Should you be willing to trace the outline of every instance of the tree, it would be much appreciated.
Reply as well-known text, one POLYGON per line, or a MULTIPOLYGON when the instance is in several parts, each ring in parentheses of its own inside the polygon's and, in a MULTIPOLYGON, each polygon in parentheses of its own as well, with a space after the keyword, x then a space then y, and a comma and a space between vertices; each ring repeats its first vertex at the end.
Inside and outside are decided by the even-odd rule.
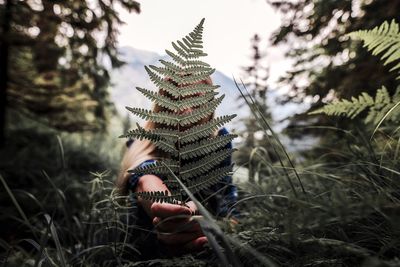
MULTIPOLYGON (((251 40, 252 53, 251 57, 252 63, 251 65, 243 68, 245 78, 243 82, 247 89, 248 93, 247 97, 251 97, 255 103, 251 108, 257 108, 266 119, 270 122, 272 121, 272 117, 267 105, 267 95, 268 87, 267 82, 269 78, 269 67, 265 65, 264 59, 266 55, 260 52, 260 45, 261 39, 256 33, 251 40)), ((264 158, 266 156, 270 159, 274 157, 269 148, 270 146, 269 137, 265 132, 261 130, 254 115, 250 113, 249 117, 244 119, 244 124, 245 128, 243 132, 244 140, 243 145, 236 155, 238 164, 248 164, 249 170, 249 178, 250 182, 254 182, 255 180, 257 166, 260 160, 253 156, 252 150, 258 147, 263 147, 268 155, 263 155, 264 158)))
POLYGON ((8 72, 9 51, 8 34, 9 36, 11 15, 12 4, 11 0, 7 0, 5 3, 4 12, 2 16, 3 20, 2 21, 2 33, 1 31, 2 36, 7 36, 4 38, 0 41, 0 148, 4 147, 5 126, 7 97, 8 72))
MULTIPOLYGON (((15 1, 11 11, 12 20, 8 22, 10 26, 9 40, 10 52, 8 95, 9 107, 18 110, 43 121, 47 124, 61 130, 74 131, 104 129, 107 121, 107 107, 111 105, 108 100, 107 88, 110 80, 108 69, 105 65, 107 59, 110 63, 110 67, 119 67, 122 63, 117 56, 116 42, 117 28, 122 22, 119 18, 116 9, 117 4, 130 11, 140 12, 139 4, 132 0, 63 1, 59 0, 15 1)), ((6 5, 0 2, 1 19, 5 18, 6 5)), ((5 41, 4 30, 1 30, 1 39, 5 41)))
MULTIPOLYGON (((392 88, 389 94, 394 95, 395 81, 396 75, 389 72, 390 66, 385 67, 380 64, 379 59, 368 54, 365 49, 361 49, 361 43, 351 42, 344 34, 361 29, 369 29, 381 24, 385 20, 389 21, 394 18, 399 22, 400 16, 400 1, 376 0, 366 1, 346 0, 330 1, 318 0, 314 1, 306 0, 287 1, 283 0, 272 0, 268 2, 283 14, 283 24, 275 33, 272 38, 273 45, 290 44, 291 50, 286 54, 294 60, 293 69, 286 74, 280 81, 290 86, 291 90, 285 101, 294 101, 301 102, 308 98, 312 100, 310 108, 304 113, 294 117, 289 128, 302 124, 334 125, 341 127, 347 124, 347 120, 333 120, 321 115, 314 117, 312 123, 307 113, 320 107, 325 103, 337 98, 348 99, 361 93, 366 92, 373 96, 383 83, 388 88, 392 88)), ((329 143, 336 142, 340 137, 329 136, 330 142, 323 138, 321 139, 329 143)), ((309 132, 298 129, 294 131, 300 135, 309 132)))

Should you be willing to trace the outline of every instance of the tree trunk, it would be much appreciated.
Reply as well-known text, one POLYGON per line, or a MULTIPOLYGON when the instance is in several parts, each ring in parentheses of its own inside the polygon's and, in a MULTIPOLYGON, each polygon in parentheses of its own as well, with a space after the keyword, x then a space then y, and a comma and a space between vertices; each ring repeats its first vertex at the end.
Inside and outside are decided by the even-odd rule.
POLYGON ((2 38, 0 44, 0 148, 3 148, 5 144, 5 131, 6 117, 7 95, 8 76, 9 46, 9 41, 10 23, 12 18, 11 14, 12 4, 12 0, 5 0, 5 8, 3 20, 2 25, 3 31, 2 38))

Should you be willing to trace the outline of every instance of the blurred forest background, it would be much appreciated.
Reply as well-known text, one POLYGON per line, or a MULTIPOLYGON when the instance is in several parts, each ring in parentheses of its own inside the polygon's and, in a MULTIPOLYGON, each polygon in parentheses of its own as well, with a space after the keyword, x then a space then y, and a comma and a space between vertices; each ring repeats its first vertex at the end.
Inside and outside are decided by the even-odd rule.
MULTIPOLYGON (((380 116, 375 122, 364 122, 369 113, 365 110, 354 116, 330 116, 323 113, 309 114, 336 100, 357 98, 364 92, 375 98, 380 87, 385 86, 389 98, 398 97, 398 72, 390 71, 396 64, 386 64, 347 34, 354 31, 371 29, 393 20, 400 24, 400 0, 267 0, 264 5, 270 5, 282 15, 282 24, 270 38, 270 45, 288 48, 285 55, 295 63, 278 83, 289 90, 273 108, 289 103, 310 103, 307 107, 285 120, 284 127, 275 135, 274 126, 283 123, 273 119, 269 96, 274 89, 269 82, 268 47, 262 47, 258 33, 249 41, 250 65, 243 65, 244 96, 254 100, 248 107, 238 91, 226 108, 235 104, 242 110, 250 108, 258 112, 241 112, 240 125, 233 125, 242 139, 234 156, 239 170, 234 176, 240 183, 240 208, 245 218, 233 229, 220 222, 226 234, 248 245, 248 249, 233 245, 241 263, 245 265, 314 266, 400 266, 400 163, 399 109, 392 110, 395 115, 390 121, 380 116), (284 149, 280 140, 287 146, 294 140, 312 140, 309 149, 284 149)), ((112 190, 125 142, 117 137, 132 127, 132 121, 119 112, 114 98, 123 98, 128 91, 113 92, 117 86, 134 88, 135 82, 126 81, 133 63, 124 61, 146 58, 138 64, 152 64, 157 56, 121 49, 118 45, 118 29, 123 22, 117 10, 125 9, 140 16, 140 1, 126 0, 0 0, 0 216, 0 263, 4 266, 96 266, 145 266, 149 264, 189 266, 214 266, 218 259, 217 255, 210 257, 201 254, 168 260, 160 259, 144 262, 136 252, 133 244, 126 244, 126 232, 118 227, 119 215, 125 209, 117 205, 112 190), (114 70, 124 68, 126 77, 114 70)), ((227 82, 227 76, 219 74, 213 78, 216 84, 227 82)))

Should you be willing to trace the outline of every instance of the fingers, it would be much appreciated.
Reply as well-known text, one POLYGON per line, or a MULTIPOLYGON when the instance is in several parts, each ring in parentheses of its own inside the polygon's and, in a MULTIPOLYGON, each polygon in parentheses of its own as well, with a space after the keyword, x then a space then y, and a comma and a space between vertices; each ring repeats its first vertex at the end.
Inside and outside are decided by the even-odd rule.
POLYGON ((197 208, 196 206, 191 200, 183 205, 164 203, 153 203, 150 208, 153 216, 153 223, 156 227, 158 239, 167 246, 169 251, 173 254, 179 254, 194 251, 201 250, 207 241, 197 220, 199 216, 192 216, 196 214, 197 208))
POLYGON ((178 215, 191 215, 191 211, 190 208, 180 205, 165 203, 153 203, 151 206, 151 212, 154 218, 155 217, 165 218, 178 215))

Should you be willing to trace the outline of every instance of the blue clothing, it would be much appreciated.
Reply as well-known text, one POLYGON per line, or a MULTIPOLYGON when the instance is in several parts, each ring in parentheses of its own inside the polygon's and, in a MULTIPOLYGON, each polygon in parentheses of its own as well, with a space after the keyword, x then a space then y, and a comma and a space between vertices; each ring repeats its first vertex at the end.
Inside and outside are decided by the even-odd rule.
MULTIPOLYGON (((159 258, 166 256, 165 246, 159 242, 151 219, 140 205, 138 205, 137 201, 131 192, 130 197, 132 205, 130 209, 129 216, 130 218, 129 223, 133 228, 132 236, 134 240, 128 241, 140 251, 142 260, 148 259, 159 258)), ((225 176, 221 181, 205 192, 201 193, 195 195, 202 204, 214 215, 218 217, 224 217, 231 216, 236 217, 239 215, 236 209, 231 207, 237 202, 238 195, 236 186, 232 184, 232 176, 225 176)), ((141 175, 139 174, 133 174, 129 177, 128 184, 129 191, 134 192, 141 175)), ((220 164, 220 167, 231 166, 232 160, 230 156, 220 164)), ((154 160, 146 160, 138 166, 145 166, 154 163, 154 160)), ((228 134, 228 131, 224 128, 219 130, 218 135, 220 136, 228 134)), ((126 145, 129 146, 135 141, 129 140, 126 145)), ((232 148, 232 144, 230 143, 225 146, 225 148, 232 148)))
MULTIPOLYGON (((231 176, 225 176, 222 180, 208 190, 206 191, 213 196, 209 198, 205 206, 216 216, 221 217, 225 217, 229 215, 233 216, 237 215, 237 211, 231 208, 237 201, 238 196, 237 191, 237 187, 233 185, 231 176)), ((132 174, 128 181, 128 188, 130 192, 134 192, 136 186, 138 181, 141 176, 140 174, 132 174)), ((230 166, 232 162, 231 156, 222 162, 219 167, 223 167, 230 166)), ((218 136, 222 136, 228 134, 227 128, 223 128, 218 131, 218 136)), ((138 166, 143 167, 151 164, 155 162, 155 160, 147 160, 138 166)), ((198 197, 200 201, 205 198, 207 198, 207 195, 203 193, 204 194, 197 194, 196 197, 198 197)), ((230 143, 223 148, 232 148, 232 144, 230 143)), ((132 196, 132 200, 135 207, 137 205, 136 201, 132 196)), ((132 143, 132 141, 128 141, 127 144, 129 147, 132 143)))

